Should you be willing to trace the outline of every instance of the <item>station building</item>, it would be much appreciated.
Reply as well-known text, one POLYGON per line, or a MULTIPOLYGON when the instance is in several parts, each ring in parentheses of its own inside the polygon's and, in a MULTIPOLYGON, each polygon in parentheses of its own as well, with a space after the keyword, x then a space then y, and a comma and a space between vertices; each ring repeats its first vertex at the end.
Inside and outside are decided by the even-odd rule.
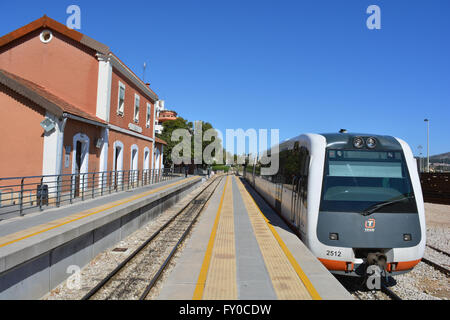
POLYGON ((156 113, 161 102, 150 86, 142 81, 105 45, 48 17, 45 16, 0 38, 0 177, 34 176, 129 170, 162 169, 163 148, 166 143, 155 136, 156 113))

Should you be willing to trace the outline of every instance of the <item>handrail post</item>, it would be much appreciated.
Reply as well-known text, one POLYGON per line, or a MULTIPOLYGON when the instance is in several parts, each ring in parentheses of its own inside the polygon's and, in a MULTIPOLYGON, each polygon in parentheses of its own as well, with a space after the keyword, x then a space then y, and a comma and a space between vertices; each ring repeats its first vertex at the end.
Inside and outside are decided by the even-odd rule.
POLYGON ((24 182, 25 178, 22 178, 21 183, 20 199, 19 201, 20 211, 20 215, 23 216, 23 198, 24 182))
POLYGON ((95 173, 93 173, 93 177, 92 192, 92 197, 94 200, 95 196, 95 173))
POLYGON ((82 185, 82 201, 84 201, 84 197, 85 181, 85 175, 87 174, 83 174, 82 185))
POLYGON ((103 196, 104 183, 105 183, 104 173, 99 174, 101 175, 101 183, 100 181, 101 185, 101 196, 103 196))
POLYGON ((70 204, 74 203, 73 202, 73 173, 70 177, 70 204))
POLYGON ((40 211, 44 210, 42 208, 42 202, 43 198, 42 200, 43 194, 43 178, 44 180, 43 176, 41 179, 40 186, 39 202, 39 207, 40 211))
POLYGON ((60 201, 61 193, 60 187, 61 189, 61 185, 60 181, 61 177, 62 176, 58 175, 57 180, 57 196, 56 205, 59 209, 60 205, 60 201))

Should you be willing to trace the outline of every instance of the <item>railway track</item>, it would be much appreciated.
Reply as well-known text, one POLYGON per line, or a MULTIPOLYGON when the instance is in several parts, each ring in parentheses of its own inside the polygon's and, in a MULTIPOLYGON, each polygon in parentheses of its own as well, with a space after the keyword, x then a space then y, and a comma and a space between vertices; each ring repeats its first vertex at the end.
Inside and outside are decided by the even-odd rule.
MULTIPOLYGON (((382 282, 381 291, 369 291, 362 285, 358 282, 347 280, 341 282, 354 297, 359 300, 379 300, 387 298, 391 300, 402 300, 394 291, 389 288, 382 282)), ((430 266, 439 272, 449 276, 450 270, 444 266, 429 259, 423 258, 421 262, 430 266)), ((443 250, 427 244, 428 248, 437 252, 440 254, 448 257, 450 254, 443 250)))
MULTIPOLYGON (((430 266, 439 271, 447 276, 449 276, 450 274, 450 270, 444 266, 436 262, 431 260, 424 257, 423 259, 422 257, 422 262, 430 266)), ((427 247, 439 253, 448 257, 450 256, 450 254, 445 251, 435 247, 427 244, 427 247)))
POLYGON ((387 287, 383 279, 382 281, 380 290, 370 290, 366 288, 365 282, 358 278, 346 277, 342 276, 337 278, 346 289, 358 300, 402 300, 396 293, 387 287))
POLYGON ((387 287, 383 285, 381 287, 381 292, 382 292, 386 295, 392 300, 394 300, 398 301, 403 300, 397 294, 387 287))
POLYGON ((347 290, 349 292, 358 300, 401 300, 401 298, 386 286, 383 278, 381 281, 381 286, 380 290, 369 290, 366 285, 366 279, 354 277, 341 276, 335 275, 338 280, 347 290))
POLYGON ((439 264, 425 258, 423 258, 422 261, 424 263, 447 275, 448 277, 450 274, 450 270, 443 266, 439 264))
POLYGON ((191 200, 184 206, 168 221, 154 233, 140 246, 111 272, 83 297, 82 300, 144 300, 148 295, 158 280, 196 221, 198 217, 224 177, 216 177, 191 200))
POLYGON ((428 244, 427 243, 427 247, 428 247, 436 251, 449 257, 450 257, 450 254, 447 252, 435 247, 428 244))

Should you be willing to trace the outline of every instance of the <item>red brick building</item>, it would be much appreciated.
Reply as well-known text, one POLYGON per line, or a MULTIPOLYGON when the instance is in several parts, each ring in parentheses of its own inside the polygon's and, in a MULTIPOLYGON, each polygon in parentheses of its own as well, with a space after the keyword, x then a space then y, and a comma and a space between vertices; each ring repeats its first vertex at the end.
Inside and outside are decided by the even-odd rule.
POLYGON ((165 142, 155 138, 155 112, 160 102, 158 96, 103 44, 56 21, 45 16, 0 38, 0 133, 1 137, 0 152, 0 177, 70 174, 122 170, 138 170, 162 167, 162 149, 165 142))

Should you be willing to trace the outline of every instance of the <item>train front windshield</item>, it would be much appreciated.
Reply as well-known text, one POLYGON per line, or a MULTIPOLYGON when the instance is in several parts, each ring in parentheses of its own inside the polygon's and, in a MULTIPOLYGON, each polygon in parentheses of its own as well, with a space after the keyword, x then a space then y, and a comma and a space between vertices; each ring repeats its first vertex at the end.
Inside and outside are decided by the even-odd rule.
POLYGON ((390 151, 384 152, 357 150, 328 150, 327 152, 320 210, 330 212, 346 212, 369 213, 375 212, 388 213, 418 213, 408 169, 402 151, 390 151))

